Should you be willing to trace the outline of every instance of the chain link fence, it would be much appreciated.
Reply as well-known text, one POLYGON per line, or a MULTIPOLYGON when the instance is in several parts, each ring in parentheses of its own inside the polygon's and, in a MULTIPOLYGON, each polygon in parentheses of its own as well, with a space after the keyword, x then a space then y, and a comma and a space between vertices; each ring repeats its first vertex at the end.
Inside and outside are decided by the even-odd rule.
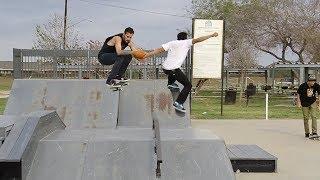
MULTIPOLYGON (((49 50, 27 49, 13 49, 13 62, 14 78, 23 79, 37 78, 58 79, 105 79, 113 66, 104 66, 99 63, 98 58, 98 51, 94 50, 49 50)), ((144 64, 133 58, 126 72, 126 77, 132 79, 157 79, 166 77, 161 68, 162 63, 166 57, 166 52, 148 59, 144 64)), ((191 69, 190 53, 182 68, 182 69, 188 76, 190 79, 191 69)))

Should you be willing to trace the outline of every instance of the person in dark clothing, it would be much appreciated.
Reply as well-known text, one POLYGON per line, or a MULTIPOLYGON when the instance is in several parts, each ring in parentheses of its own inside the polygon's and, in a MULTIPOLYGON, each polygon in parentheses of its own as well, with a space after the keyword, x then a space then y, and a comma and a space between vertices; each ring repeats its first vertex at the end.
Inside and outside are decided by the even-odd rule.
POLYGON ((311 115, 312 123, 312 132, 311 137, 313 136, 317 136, 317 119, 315 115, 316 105, 316 103, 319 110, 319 101, 316 99, 319 99, 320 91, 320 86, 316 81, 316 77, 313 75, 309 75, 307 82, 304 83, 299 86, 297 93, 297 107, 302 108, 304 124, 305 134, 305 138, 309 138, 310 134, 309 127, 309 118, 311 115))
POLYGON ((126 70, 132 59, 132 54, 131 56, 132 51, 136 50, 138 50, 137 49, 131 40, 134 34, 134 30, 130 27, 129 27, 125 29, 124 33, 121 33, 108 37, 105 41, 98 55, 98 59, 101 64, 104 65, 113 65, 112 69, 107 79, 106 84, 111 85, 117 84, 117 80, 120 80, 127 81, 127 79, 123 78, 123 76, 126 70), (124 51, 124 49, 129 46, 131 50, 131 51, 124 51))

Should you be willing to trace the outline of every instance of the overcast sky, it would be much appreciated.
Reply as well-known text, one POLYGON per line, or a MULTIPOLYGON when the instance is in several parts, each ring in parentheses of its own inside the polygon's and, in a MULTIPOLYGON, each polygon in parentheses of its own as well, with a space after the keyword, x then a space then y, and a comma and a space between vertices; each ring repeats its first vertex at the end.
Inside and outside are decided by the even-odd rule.
MULTIPOLYGON (((75 23, 82 21, 74 26, 82 35, 86 41, 91 40, 98 40, 103 41, 107 36, 123 31, 125 27, 132 26, 135 31, 134 42, 146 49, 156 48, 165 42, 176 39, 177 29, 191 29, 192 21, 188 18, 170 16, 154 14, 106 6, 111 5, 120 6, 149 11, 186 16, 188 15, 186 10, 190 7, 191 0, 106 0, 68 0, 68 14, 71 20, 75 23)), ((30 0, 26 1, 18 0, 9 0, 11 1, 0 0, 0 21, 1 25, 0 32, 0 60, 12 60, 12 48, 23 48, 28 49, 32 47, 34 39, 35 24, 43 24, 47 22, 50 17, 55 13, 63 15, 64 11, 64 0, 30 0)), ((259 58, 260 64, 266 65, 273 61, 272 57, 264 55, 259 58)))

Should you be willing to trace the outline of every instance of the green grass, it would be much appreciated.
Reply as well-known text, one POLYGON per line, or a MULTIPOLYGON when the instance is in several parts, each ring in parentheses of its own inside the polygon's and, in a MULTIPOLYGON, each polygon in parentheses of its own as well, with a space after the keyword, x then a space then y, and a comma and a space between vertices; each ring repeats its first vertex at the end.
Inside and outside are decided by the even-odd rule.
MULTIPOLYGON (((0 77, 0 91, 8 91, 12 88, 11 87, 13 81, 13 78, 9 77, 0 77)), ((7 100, 7 98, 0 98, 0 115, 3 114, 6 104, 7 100)))
POLYGON ((7 98, 0 98, 0 115, 4 113, 2 112, 4 112, 7 100, 7 98))
POLYGON ((198 92, 197 96, 220 96, 220 91, 216 91, 206 90, 200 90, 202 91, 198 92))
MULTIPOLYGON (((249 101, 248 108, 245 101, 239 102, 239 97, 237 97, 237 102, 233 105, 223 105, 223 117, 221 115, 220 107, 221 109, 220 101, 220 97, 209 97, 193 98, 192 103, 192 110, 191 117, 195 119, 265 119, 265 94, 261 94, 252 97, 249 101)), ((288 98, 282 95, 270 95, 269 104, 269 118, 294 119, 298 119, 302 118, 302 114, 301 110, 293 106, 293 100, 288 98)), ((239 96, 239 94, 236 95, 239 96)))
POLYGON ((0 77, 0 91, 7 91, 11 89, 12 81, 13 83, 13 78, 7 77, 0 77))

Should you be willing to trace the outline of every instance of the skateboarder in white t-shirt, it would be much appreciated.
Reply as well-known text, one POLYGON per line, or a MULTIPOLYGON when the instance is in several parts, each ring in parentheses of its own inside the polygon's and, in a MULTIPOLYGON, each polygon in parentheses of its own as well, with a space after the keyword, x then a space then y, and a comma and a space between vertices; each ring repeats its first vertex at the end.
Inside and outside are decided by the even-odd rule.
POLYGON ((175 109, 182 112, 186 112, 185 108, 184 108, 183 104, 186 100, 191 90, 192 86, 191 82, 189 81, 187 77, 180 69, 187 56, 189 50, 193 44, 204 41, 212 37, 216 37, 219 35, 216 32, 212 34, 193 39, 187 39, 187 32, 180 32, 177 36, 177 40, 171 41, 165 44, 163 44, 161 48, 158 48, 146 54, 145 58, 147 58, 154 55, 159 54, 165 51, 168 51, 167 57, 165 61, 164 61, 162 65, 164 73, 168 76, 168 88, 172 90, 173 89, 179 89, 178 85, 174 83, 177 81, 184 86, 178 97, 175 101, 173 105, 175 109))

